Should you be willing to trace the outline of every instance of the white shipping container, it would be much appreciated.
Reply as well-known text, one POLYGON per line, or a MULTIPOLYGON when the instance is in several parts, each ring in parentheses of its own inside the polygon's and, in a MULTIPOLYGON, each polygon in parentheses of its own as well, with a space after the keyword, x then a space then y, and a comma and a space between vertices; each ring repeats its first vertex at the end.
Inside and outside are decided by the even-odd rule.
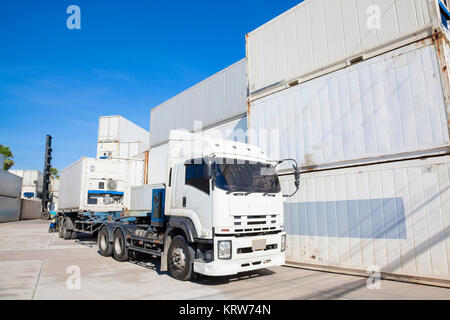
POLYGON ((21 221, 26 220, 36 220, 41 218, 42 204, 43 203, 39 200, 22 199, 21 201, 20 218, 21 221))
POLYGON ((149 156, 149 160, 148 181, 150 185, 157 184, 166 183, 167 166, 168 156, 168 145, 167 143, 160 146, 156 147, 150 149, 149 156))
POLYGON ((104 116, 99 118, 98 142, 123 142, 138 141, 148 146, 150 137, 149 132, 121 116, 104 116))
POLYGON ((0 170, 0 196, 19 198, 21 197, 22 178, 16 175, 6 171, 0 170))
POLYGON ((286 257, 287 262, 301 263, 359 270, 365 273, 370 266, 378 266, 382 272, 399 275, 450 280, 450 155, 425 159, 404 161, 318 172, 301 174, 301 185, 298 194, 285 203, 285 226, 288 235, 286 257))
POLYGON ((9 172, 14 174, 22 178, 22 187, 21 194, 22 198, 35 198, 39 197, 42 192, 43 188, 43 173, 37 170, 9 170, 9 172))
POLYGON ((152 194, 154 189, 158 186, 157 188, 163 188, 163 185, 145 185, 147 186, 135 187, 131 189, 131 202, 130 211, 143 211, 152 212, 152 194))
POLYGON ((285 88, 294 80, 301 82, 344 67, 360 59, 366 59, 430 36, 436 30, 441 30, 438 0, 307 0, 248 34, 246 38, 249 83, 252 100, 264 94, 285 88))
POLYGON ((124 209, 128 209, 132 206, 131 191, 134 187, 139 187, 144 185, 144 175, 145 169, 144 171, 145 162, 143 159, 137 158, 132 160, 128 160, 128 172, 127 185, 125 195, 125 204, 124 209))
MULTIPOLYGON (((246 116, 239 119, 233 120, 207 129, 202 132, 205 136, 245 143, 247 143, 247 118, 246 116)), ((166 179, 167 169, 168 145, 167 143, 150 149, 149 156, 149 168, 148 173, 149 177, 148 180, 150 185, 156 184, 165 183, 166 179)))
POLYGON ((5 197, 0 195, 0 223, 9 222, 14 222, 19 221, 20 215, 21 199, 19 198, 5 197))
POLYGON ((129 169, 127 160, 103 160, 83 158, 61 171, 60 179, 59 210, 64 211, 84 211, 101 212, 120 211, 125 208, 125 191, 129 189, 128 180, 129 169))
POLYGON ((442 81, 435 44, 429 40, 404 47, 299 85, 252 102, 249 110, 250 142, 266 150, 273 159, 295 158, 301 166, 312 167, 318 169, 322 167, 335 167, 362 162, 372 162, 385 161, 389 158, 419 157, 426 154, 447 153, 449 149, 449 131, 446 112, 446 102, 443 94, 446 83, 442 81))
POLYGON ((246 102, 247 94, 246 64, 245 58, 185 91, 155 108, 151 110, 150 128, 151 132, 151 146, 154 147, 167 142, 170 130, 184 129, 190 131, 194 131, 195 127, 195 122, 201 122, 202 128, 207 128, 226 121, 239 118, 246 114, 247 108, 246 102))
POLYGON ((138 142, 102 142, 98 143, 97 148, 97 159, 118 158, 125 159, 132 158, 145 151, 148 149, 148 144, 137 141, 138 142))

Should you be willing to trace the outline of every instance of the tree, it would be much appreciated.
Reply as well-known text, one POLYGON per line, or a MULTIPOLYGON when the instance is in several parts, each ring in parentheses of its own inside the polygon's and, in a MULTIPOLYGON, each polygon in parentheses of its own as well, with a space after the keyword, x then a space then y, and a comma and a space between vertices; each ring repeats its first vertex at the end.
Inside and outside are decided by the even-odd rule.
POLYGON ((60 178, 59 174, 59 170, 55 168, 52 167, 50 170, 50 172, 51 176, 55 179, 59 179, 60 178))
POLYGON ((8 170, 14 165, 14 161, 12 159, 14 158, 13 154, 10 149, 9 146, 5 146, 0 144, 0 154, 4 155, 5 159, 4 163, 3 170, 8 170))

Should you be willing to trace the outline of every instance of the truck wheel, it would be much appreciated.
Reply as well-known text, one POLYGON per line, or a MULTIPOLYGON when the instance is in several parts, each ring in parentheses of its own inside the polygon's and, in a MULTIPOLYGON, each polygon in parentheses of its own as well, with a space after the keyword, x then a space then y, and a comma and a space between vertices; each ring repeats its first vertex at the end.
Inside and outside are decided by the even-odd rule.
POLYGON ((194 275, 193 266, 193 262, 195 257, 195 253, 193 249, 188 244, 184 237, 180 236, 176 236, 172 241, 169 248, 168 257, 168 263, 170 272, 173 277, 178 280, 185 281, 189 281, 193 279, 194 275))
POLYGON ((63 226, 64 218, 59 218, 58 221, 58 227, 59 237, 62 238, 63 238, 63 226))
POLYGON ((43 212, 41 215, 41 219, 44 220, 49 220, 50 216, 51 215, 47 212, 43 212))
POLYGON ((113 239, 113 257, 116 261, 120 262, 124 262, 129 260, 129 257, 128 250, 125 243, 125 238, 122 231, 119 229, 115 231, 113 239))
POLYGON ((72 236, 72 231, 67 230, 67 219, 69 218, 65 218, 62 225, 63 225, 62 229, 63 229, 62 231, 64 240, 70 240, 72 236))
POLYGON ((101 255, 105 257, 110 257, 112 254, 113 247, 110 243, 109 240, 108 229, 105 227, 103 227, 98 234, 98 244, 100 256, 101 255))

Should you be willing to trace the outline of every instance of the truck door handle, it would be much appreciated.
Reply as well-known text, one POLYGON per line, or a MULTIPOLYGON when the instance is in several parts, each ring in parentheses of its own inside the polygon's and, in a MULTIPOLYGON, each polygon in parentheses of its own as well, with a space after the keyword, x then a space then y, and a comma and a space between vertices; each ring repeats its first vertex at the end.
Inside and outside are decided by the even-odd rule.
POLYGON ((185 208, 186 207, 186 203, 187 201, 186 197, 183 197, 183 207, 185 208))

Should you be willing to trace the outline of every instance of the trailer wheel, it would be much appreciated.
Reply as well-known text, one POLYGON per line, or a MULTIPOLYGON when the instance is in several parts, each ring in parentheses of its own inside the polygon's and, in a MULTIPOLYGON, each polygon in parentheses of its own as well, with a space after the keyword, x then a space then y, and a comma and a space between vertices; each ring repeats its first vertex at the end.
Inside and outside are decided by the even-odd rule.
POLYGON ((109 240, 108 229, 105 227, 103 227, 98 234, 98 244, 100 256, 101 255, 105 257, 110 257, 112 254, 113 247, 110 243, 109 240))
POLYGON ((129 255, 128 250, 126 246, 124 234, 123 234, 122 230, 119 229, 115 231, 113 239, 113 257, 116 261, 120 262, 124 262, 129 260, 129 255))
POLYGON ((168 257, 168 263, 170 272, 173 277, 178 280, 185 281, 189 281, 193 279, 194 275, 193 266, 193 262, 195 257, 195 253, 191 246, 187 242, 184 237, 180 236, 176 236, 172 241, 169 248, 168 257))
POLYGON ((62 228, 63 236, 64 240, 70 240, 72 236, 72 231, 67 230, 67 219, 69 218, 65 218, 63 221, 62 228))
POLYGON ((60 218, 62 217, 58 218, 58 227, 59 237, 62 238, 63 238, 63 226, 64 218, 60 218))

